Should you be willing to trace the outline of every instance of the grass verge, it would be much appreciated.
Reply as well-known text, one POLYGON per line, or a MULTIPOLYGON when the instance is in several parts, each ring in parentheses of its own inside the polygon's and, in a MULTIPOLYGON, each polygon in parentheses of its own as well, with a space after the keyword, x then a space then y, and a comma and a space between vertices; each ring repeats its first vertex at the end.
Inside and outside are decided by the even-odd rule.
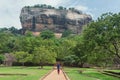
POLYGON ((65 68, 65 71, 71 80, 120 80, 120 79, 115 77, 106 75, 96 71, 95 69, 85 68, 65 68), (83 71, 81 75, 79 72, 79 70, 82 70, 83 71))
POLYGON ((19 67, 0 67, 0 72, 1 76, 0 74, 0 80, 40 80, 38 79, 47 73, 51 70, 51 67, 44 67, 43 69, 39 69, 39 67, 23 67, 25 68, 19 67), (20 74, 27 74, 25 75, 19 75, 20 74), (15 75, 16 73, 17 75, 15 75), (8 75, 5 75, 6 74, 8 75))

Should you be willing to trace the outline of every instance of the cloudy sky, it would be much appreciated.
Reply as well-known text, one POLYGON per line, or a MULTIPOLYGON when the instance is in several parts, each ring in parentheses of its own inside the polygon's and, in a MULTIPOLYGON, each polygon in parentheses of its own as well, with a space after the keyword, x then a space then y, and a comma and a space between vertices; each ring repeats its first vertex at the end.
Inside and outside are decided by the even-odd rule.
POLYGON ((116 13, 120 12, 120 0, 1 0, 0 3, 0 28, 7 27, 9 27, 13 26, 17 28, 21 28, 21 26, 19 18, 20 12, 22 7, 27 6, 31 6, 37 4, 47 4, 51 5, 55 7, 61 6, 68 7, 74 7, 78 9, 83 11, 85 13, 92 15, 93 19, 97 19, 97 17, 99 17, 102 13, 111 12, 116 13))

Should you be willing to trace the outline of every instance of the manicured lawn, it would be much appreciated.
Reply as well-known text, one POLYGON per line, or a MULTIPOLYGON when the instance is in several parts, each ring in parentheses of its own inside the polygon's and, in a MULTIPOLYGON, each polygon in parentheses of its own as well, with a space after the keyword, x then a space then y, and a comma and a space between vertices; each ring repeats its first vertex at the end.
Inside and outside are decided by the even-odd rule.
MULTIPOLYGON (((17 75, 0 75, 0 80, 39 80, 40 78, 41 77, 47 73, 53 68, 51 67, 47 67, 49 66, 45 67, 43 68, 45 69, 39 69, 39 67, 24 67, 26 68, 18 67, 0 67, 0 74, 19 74, 17 75), (26 76, 24 75, 18 75, 21 74, 27 74, 26 76)), ((84 68, 64 68, 65 71, 71 80, 120 80, 119 78, 117 78, 103 74, 98 72, 94 69, 84 68), (81 74, 77 71, 79 70, 83 70, 83 73, 81 74)), ((118 70, 114 70, 112 71, 116 71, 118 70)))
POLYGON ((106 70, 109 71, 116 72, 120 72, 120 70, 106 70))
POLYGON ((19 74, 17 75, 0 75, 0 80, 39 80, 40 78, 41 77, 47 73, 53 68, 49 67, 44 67, 43 69, 39 69, 39 67, 24 67, 26 68, 18 67, 0 67, 0 74, 19 74), (18 75, 21 74, 27 74, 27 76, 23 75, 18 75))
POLYGON ((71 80, 120 80, 119 78, 114 77, 106 75, 96 71, 95 69, 83 68, 65 68, 65 71, 71 80), (83 70, 83 73, 81 74, 77 71, 79 70, 83 70))

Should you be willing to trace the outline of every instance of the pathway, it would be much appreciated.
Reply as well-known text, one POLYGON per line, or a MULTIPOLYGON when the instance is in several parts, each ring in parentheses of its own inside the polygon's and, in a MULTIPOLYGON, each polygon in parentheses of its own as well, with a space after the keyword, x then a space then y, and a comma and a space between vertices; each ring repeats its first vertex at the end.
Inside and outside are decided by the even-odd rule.
POLYGON ((56 69, 53 70, 53 71, 44 78, 40 80, 70 80, 68 79, 67 79, 62 70, 60 70, 60 74, 58 74, 56 69))

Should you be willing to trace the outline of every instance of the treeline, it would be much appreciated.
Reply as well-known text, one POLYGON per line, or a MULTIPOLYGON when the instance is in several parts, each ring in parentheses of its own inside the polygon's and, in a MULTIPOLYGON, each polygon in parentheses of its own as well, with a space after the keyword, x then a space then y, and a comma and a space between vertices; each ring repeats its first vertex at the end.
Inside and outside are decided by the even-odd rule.
POLYGON ((0 31, 0 61, 3 62, 4 60, 4 56, 2 56, 6 53, 10 53, 8 54, 14 55, 15 59, 16 59, 15 62, 19 62, 23 64, 24 66, 24 63, 29 62, 42 65, 41 66, 41 67, 46 64, 54 64, 56 60, 59 60, 63 62, 65 64, 63 65, 72 66, 77 66, 82 67, 85 65, 83 64, 88 64, 96 66, 105 66, 103 67, 110 66, 120 64, 120 13, 116 14, 111 13, 108 13, 104 14, 96 20, 85 26, 83 32, 79 35, 71 35, 63 36, 63 37, 59 39, 55 38, 54 33, 48 30, 43 31, 39 36, 34 36, 31 31, 27 31, 25 35, 18 35, 20 34, 14 35, 12 32, 8 31, 0 31))
POLYGON ((0 33, 5 32, 9 32, 13 34, 21 34, 21 30, 16 28, 13 26, 9 28, 0 28, 0 33))
POLYGON ((37 4, 33 6, 25 6, 25 8, 41 8, 48 9, 52 9, 65 10, 69 10, 79 13, 77 14, 82 14, 82 11, 78 10, 73 7, 71 7, 67 9, 66 7, 60 6, 57 8, 50 5, 42 4, 37 4))

